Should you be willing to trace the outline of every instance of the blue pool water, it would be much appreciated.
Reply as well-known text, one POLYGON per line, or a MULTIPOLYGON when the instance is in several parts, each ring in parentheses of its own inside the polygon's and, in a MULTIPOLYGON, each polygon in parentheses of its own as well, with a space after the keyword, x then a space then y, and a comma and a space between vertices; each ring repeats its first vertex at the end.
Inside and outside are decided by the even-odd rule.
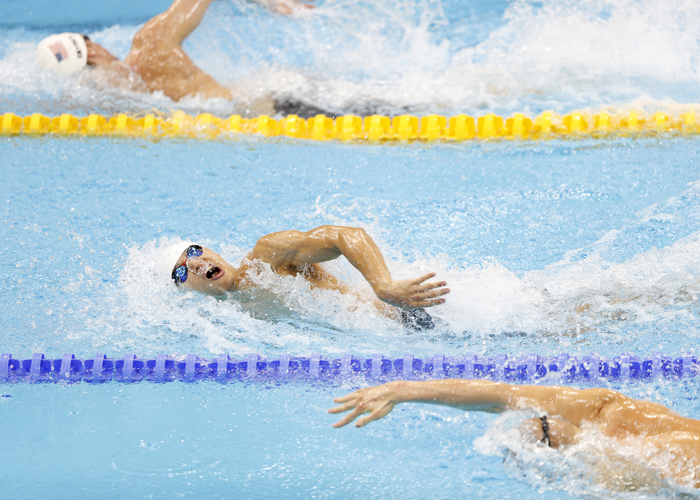
MULTIPOLYGON (((389 145, 321 143, 247 137, 219 141, 0 137, 0 272, 0 350, 25 358, 38 351, 54 359, 73 351, 77 357, 195 353, 210 358, 224 351, 236 357, 351 353, 364 356, 505 354, 683 353, 696 347, 699 329, 700 179, 697 138, 663 137, 604 140, 389 145), (258 278, 270 293, 224 301, 178 291, 154 278, 152 260, 160 248, 179 239, 201 242, 236 263, 264 233, 290 228, 309 229, 321 224, 363 225, 384 250, 393 276, 404 278, 435 270, 453 289, 447 303, 432 310, 444 323, 434 332, 413 332, 373 312, 359 300, 307 289, 304 283, 263 273, 258 278)), ((592 480, 590 459, 602 445, 595 437, 566 453, 520 444, 511 430, 524 415, 465 415, 450 409, 408 406, 366 429, 332 430, 331 399, 365 382, 353 380, 341 384, 150 384, 0 385, 0 496, 35 498, 50 491, 56 498, 190 498, 398 498, 473 496, 479 498, 676 498, 689 493, 683 486, 654 481, 652 473, 635 465, 635 448, 614 447, 615 463, 631 464, 612 485, 592 480)), ((393 2, 387 7, 369 2, 328 1, 297 19, 280 18, 243 3, 216 2, 187 49, 221 80, 251 92, 295 92, 320 105, 342 108, 349 102, 381 100, 396 108, 450 112, 569 110, 576 106, 655 107, 697 102, 694 29, 700 18, 693 4, 619 1, 613 2, 393 2), (604 41, 615 40, 605 58, 595 50, 604 41), (355 20, 370 13, 375 21, 359 28, 355 20), (387 48, 367 58, 367 45, 387 48)), ((162 97, 123 93, 91 81, 47 81, 31 63, 32 44, 54 29, 79 29, 123 52, 151 6, 134 5, 118 14, 75 6, 51 17, 38 1, 24 14, 0 6, 0 104, 14 113, 168 110, 182 107, 162 97)), ((668 405, 688 416, 698 416, 698 378, 611 387, 668 405)), ((335 261, 329 268, 363 292, 370 291, 350 265, 335 261)), ((228 104, 193 100, 181 104, 188 111, 232 112, 228 104)))
MULTIPOLYGON (((3 144, 6 183, 2 189, 3 272, 2 307, 3 350, 21 357, 38 351, 59 359, 67 351, 87 358, 97 352, 183 355, 192 352, 211 358, 223 351, 240 358, 254 351, 266 356, 355 353, 359 355, 416 356, 539 352, 543 355, 664 351, 676 355, 693 347, 698 336, 698 207, 695 139, 632 140, 517 144, 373 146, 249 139, 217 142, 5 138, 3 144), (181 237, 203 242, 236 262, 261 234, 289 227, 309 228, 325 222, 366 226, 384 250, 397 278, 435 269, 454 289, 447 304, 433 311, 448 324, 431 333, 414 333, 347 298, 309 290, 295 280, 261 276, 276 295, 255 301, 221 301, 176 290, 153 279, 151 259, 159 247, 181 237)), ((209 498, 228 498, 235 489, 249 498, 367 495, 419 497, 429 488, 448 499, 469 490, 477 497, 591 494, 606 490, 586 477, 585 461, 575 456, 544 467, 541 448, 511 449, 510 420, 438 409, 407 408, 363 431, 330 429, 334 419, 324 413, 333 398, 361 381, 341 385, 189 384, 3 386, 1 402, 4 476, 12 492, 38 493, 62 484, 86 498, 98 487, 143 498, 196 494, 209 498), (40 461, 10 459, 28 448, 40 448, 45 456, 73 456, 48 465, 40 461), (509 448, 519 458, 500 465, 509 448)), ((697 379, 621 387, 626 393, 663 402, 688 415, 698 414, 697 379)), ((336 264, 332 269, 362 290, 364 285, 348 264, 336 264)), ((620 494, 642 498, 650 492, 620 494)))

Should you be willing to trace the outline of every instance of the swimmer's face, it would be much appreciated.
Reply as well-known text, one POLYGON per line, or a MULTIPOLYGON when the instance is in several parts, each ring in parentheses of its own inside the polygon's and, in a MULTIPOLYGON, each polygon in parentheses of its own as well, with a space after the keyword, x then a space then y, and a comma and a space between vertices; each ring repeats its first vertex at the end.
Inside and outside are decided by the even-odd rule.
POLYGON ((191 252, 189 258, 187 249, 180 255, 173 269, 178 269, 181 265, 186 265, 186 280, 178 285, 183 288, 215 296, 223 296, 228 292, 236 291, 235 269, 226 262, 220 255, 205 247, 199 247, 202 251, 201 255, 192 255, 200 252, 191 252))
POLYGON ((119 60, 102 46, 86 38, 87 56, 87 66, 98 66, 119 60))

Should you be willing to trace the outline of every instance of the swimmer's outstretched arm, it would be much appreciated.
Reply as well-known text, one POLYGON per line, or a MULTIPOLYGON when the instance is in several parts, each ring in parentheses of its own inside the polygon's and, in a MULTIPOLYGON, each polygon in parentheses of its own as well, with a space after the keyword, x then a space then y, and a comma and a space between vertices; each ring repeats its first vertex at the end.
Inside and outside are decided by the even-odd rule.
POLYGON ((322 226, 307 232, 295 231, 285 231, 271 234, 259 239, 249 257, 269 263, 275 271, 289 270, 302 271, 304 266, 313 265, 345 256, 352 265, 359 270, 372 287, 378 298, 387 303, 402 308, 428 307, 444 303, 445 299, 441 297, 450 292, 445 282, 424 283, 436 274, 429 273, 418 278, 394 281, 391 276, 380 250, 372 239, 363 229, 337 226, 322 226))
POLYGON ((359 390, 333 401, 342 405, 329 410, 329 413, 340 413, 351 410, 343 419, 333 425, 338 428, 346 425, 362 415, 367 414, 357 421, 356 426, 361 427, 390 413, 397 404, 408 402, 424 403, 449 406, 468 411, 477 411, 499 413, 506 410, 523 409, 538 409, 550 415, 558 415, 572 424, 578 425, 585 420, 594 420, 604 406, 630 400, 618 392, 605 389, 595 389, 579 390, 566 387, 514 385, 481 380, 452 379, 432 381, 398 381, 359 390))

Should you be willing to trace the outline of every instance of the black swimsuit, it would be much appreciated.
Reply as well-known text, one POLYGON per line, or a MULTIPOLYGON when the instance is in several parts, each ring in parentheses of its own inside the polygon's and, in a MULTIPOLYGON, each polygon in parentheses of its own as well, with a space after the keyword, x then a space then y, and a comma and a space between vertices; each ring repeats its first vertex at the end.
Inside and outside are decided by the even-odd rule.
POLYGON ((433 318, 423 309, 418 308, 416 309, 400 309, 398 310, 401 323, 410 328, 417 331, 435 329, 435 324, 433 318))
POLYGON ((549 430, 549 424, 546 416, 541 416, 543 417, 540 417, 542 429, 543 431, 543 436, 541 440, 544 443, 548 445, 546 446, 552 447, 551 442, 549 430))

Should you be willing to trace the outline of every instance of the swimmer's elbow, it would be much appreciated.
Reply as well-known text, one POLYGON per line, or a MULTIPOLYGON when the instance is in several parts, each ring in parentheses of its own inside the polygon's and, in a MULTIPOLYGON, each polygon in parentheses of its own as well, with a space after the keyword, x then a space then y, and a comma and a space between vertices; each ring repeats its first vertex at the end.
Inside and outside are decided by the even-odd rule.
POLYGON ((369 238, 369 236, 363 228, 343 226, 325 225, 324 226, 320 226, 306 233, 307 236, 316 239, 321 239, 337 247, 341 247, 348 244, 359 241, 363 241, 369 238))
POLYGON ((581 390, 582 400, 587 401, 587 405, 589 408, 590 416, 589 418, 597 419, 603 410, 611 406, 616 406, 624 403, 630 400, 628 397, 614 390, 603 388, 581 390))
POLYGON ((629 399, 628 397, 614 390, 605 388, 596 388, 583 390, 581 392, 587 396, 603 405, 616 404, 629 399))
POLYGON ((342 239, 346 242, 353 242, 364 241, 370 238, 367 232, 363 228, 355 227, 342 227, 339 234, 342 239))

